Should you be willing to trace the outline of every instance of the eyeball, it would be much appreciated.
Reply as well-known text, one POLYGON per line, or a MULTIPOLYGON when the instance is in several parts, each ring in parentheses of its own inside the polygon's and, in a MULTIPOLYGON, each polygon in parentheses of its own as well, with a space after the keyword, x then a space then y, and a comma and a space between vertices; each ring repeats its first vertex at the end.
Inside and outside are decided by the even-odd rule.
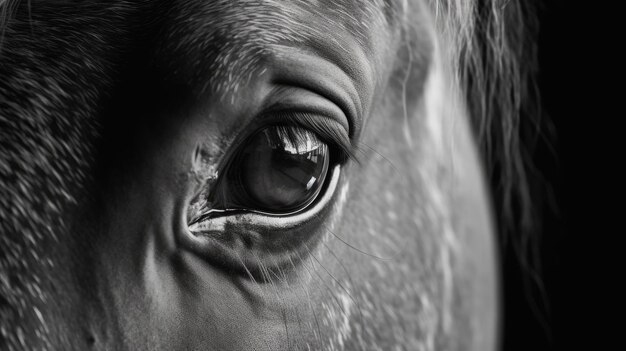
POLYGON ((265 129, 252 136, 243 148, 237 159, 234 179, 243 191, 254 208, 262 211, 276 213, 293 211, 306 206, 313 201, 320 191, 328 170, 329 160, 328 146, 317 138, 312 132, 296 127, 274 126, 265 129))
POLYGON ((225 203, 241 208, 275 214, 283 214, 297 211, 302 209, 314 201, 321 190, 328 172, 330 155, 328 145, 319 139, 315 133, 299 127, 291 126, 270 126, 255 133, 244 143, 229 168, 227 178, 227 184, 222 195, 225 203))

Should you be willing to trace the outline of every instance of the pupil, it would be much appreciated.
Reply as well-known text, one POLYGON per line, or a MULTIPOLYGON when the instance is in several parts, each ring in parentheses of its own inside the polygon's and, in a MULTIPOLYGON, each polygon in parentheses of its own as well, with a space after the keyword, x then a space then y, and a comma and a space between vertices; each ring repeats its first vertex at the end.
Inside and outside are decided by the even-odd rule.
POLYGON ((328 146, 324 143, 313 133, 298 127, 275 126, 264 129, 253 137, 242 152, 238 169, 240 184, 246 194, 259 210, 282 212, 296 210, 305 206, 312 202, 321 189, 328 169, 329 159, 328 146))

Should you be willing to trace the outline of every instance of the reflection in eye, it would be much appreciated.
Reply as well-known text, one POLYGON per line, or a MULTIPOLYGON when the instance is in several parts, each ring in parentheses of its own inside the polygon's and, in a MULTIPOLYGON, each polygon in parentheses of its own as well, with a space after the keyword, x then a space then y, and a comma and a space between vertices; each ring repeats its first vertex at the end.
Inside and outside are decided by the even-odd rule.
POLYGON ((247 196, 258 209, 269 212, 289 212, 305 206, 313 200, 319 192, 324 181, 328 169, 329 161, 328 146, 317 138, 313 133, 298 127, 275 126, 264 129, 252 137, 240 153, 231 170, 233 187, 238 187, 242 196, 247 196))
POLYGON ((328 172, 331 155, 327 144, 320 140, 316 134, 301 127, 278 125, 264 128, 246 140, 229 163, 216 187, 202 199, 196 199, 195 208, 189 218, 190 224, 202 221, 211 215, 231 210, 244 210, 275 215, 285 215, 302 210, 313 202, 322 189, 328 172))

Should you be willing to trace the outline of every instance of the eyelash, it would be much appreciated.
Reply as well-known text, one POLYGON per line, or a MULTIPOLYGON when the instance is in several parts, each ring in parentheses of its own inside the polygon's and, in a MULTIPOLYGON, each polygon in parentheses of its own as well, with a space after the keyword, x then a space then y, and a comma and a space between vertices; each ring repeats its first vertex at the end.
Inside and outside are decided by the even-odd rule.
POLYGON ((342 127, 337 128, 331 127, 331 124, 338 124, 334 119, 305 112, 280 112, 273 115, 274 123, 268 124, 264 126, 275 125, 296 126, 310 131, 319 137, 321 141, 325 142, 331 150, 332 161, 338 164, 344 164, 349 160, 359 161, 356 155, 347 131, 342 127))

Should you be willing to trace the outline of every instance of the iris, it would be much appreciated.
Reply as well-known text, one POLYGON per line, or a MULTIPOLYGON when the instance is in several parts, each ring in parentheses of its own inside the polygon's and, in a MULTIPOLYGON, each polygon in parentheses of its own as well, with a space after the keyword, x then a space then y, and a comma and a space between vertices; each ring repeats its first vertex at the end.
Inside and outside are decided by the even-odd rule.
POLYGON ((237 156, 228 173, 229 186, 232 198, 223 200, 235 202, 231 205, 244 206, 265 212, 276 213, 284 213, 296 211, 305 207, 313 201, 320 192, 328 171, 330 158, 328 145, 323 142, 312 132, 302 128, 293 126, 270 126, 256 133, 247 141, 237 156))

